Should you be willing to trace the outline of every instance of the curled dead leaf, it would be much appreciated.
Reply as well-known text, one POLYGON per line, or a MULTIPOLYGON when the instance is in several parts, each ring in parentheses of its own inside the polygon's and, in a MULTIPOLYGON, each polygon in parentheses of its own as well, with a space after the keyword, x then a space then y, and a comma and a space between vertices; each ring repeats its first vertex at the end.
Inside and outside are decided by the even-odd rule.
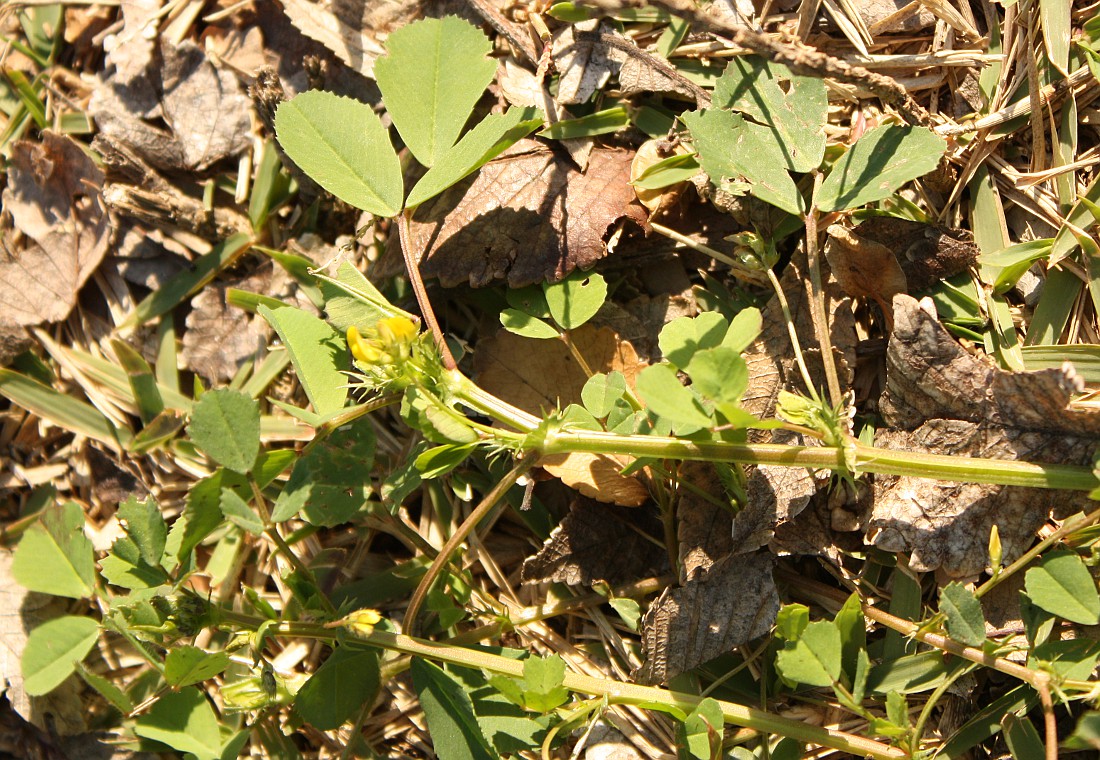
POLYGON ((628 219, 644 225, 648 214, 635 198, 633 187, 629 183, 632 152, 597 147, 592 152, 585 172, 577 170, 569 157, 536 141, 524 139, 472 176, 418 207, 411 218, 410 236, 414 249, 422 254, 421 271, 425 277, 437 277, 445 287, 467 282, 476 288, 504 278, 511 287, 561 279, 577 268, 586 269, 608 254, 608 242, 621 220, 628 219))
MULTIPOLYGON (((895 327, 888 349, 888 388, 880 405, 885 421, 899 429, 879 431, 875 445, 907 451, 1060 464, 1090 465, 1100 430, 1100 413, 1070 408, 1069 403, 1082 384, 1071 368, 1033 372, 1009 372, 998 368, 987 358, 968 354, 939 323, 930 300, 919 302, 903 294, 894 298, 895 327)), ((1030 546, 1036 531, 1052 513, 1059 518, 1086 507, 1086 495, 1076 492, 934 481, 920 478, 879 476, 875 481, 875 497, 866 540, 888 551, 912 551, 911 567, 919 571, 941 570, 950 577, 969 577, 987 569, 989 533, 995 524, 1000 534, 1004 562, 1011 562, 1030 546)))

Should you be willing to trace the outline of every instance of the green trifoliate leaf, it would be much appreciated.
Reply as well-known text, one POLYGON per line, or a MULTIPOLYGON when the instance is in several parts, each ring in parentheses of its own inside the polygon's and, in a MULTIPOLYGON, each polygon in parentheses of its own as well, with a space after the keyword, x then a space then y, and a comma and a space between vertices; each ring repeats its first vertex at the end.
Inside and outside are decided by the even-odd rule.
POLYGON ((1096 583, 1082 559, 1075 553, 1068 551, 1055 551, 1047 554, 1040 561, 1039 565, 1028 570, 1025 576, 1025 590, 1032 603, 1046 611, 1070 621, 1087 625, 1094 625, 1100 622, 1100 596, 1097 592, 1096 583))
POLYGON ((787 169, 786 156, 767 127, 748 122, 740 115, 714 108, 705 111, 683 113, 681 118, 688 127, 701 164, 713 184, 722 189, 737 190, 727 186, 729 182, 748 181, 749 191, 757 198, 795 215, 801 215, 805 210, 805 202, 787 169))
POLYGON ((217 463, 237 473, 248 473, 255 464, 260 448, 260 414, 257 402, 243 392, 227 389, 207 391, 194 406, 187 432, 194 444, 217 463))
POLYGON ((403 173, 389 136, 378 117, 367 104, 321 91, 307 91, 280 105, 276 113, 275 124, 278 142, 293 161, 323 188, 347 203, 378 216, 391 217, 400 213, 403 203, 403 173))
POLYGON ((493 45, 480 30, 458 17, 449 16, 441 19, 423 19, 398 29, 391 34, 385 44, 387 55, 375 61, 374 72, 386 108, 403 140, 418 161, 428 167, 434 166, 455 144, 475 105, 495 75, 498 63, 488 57, 493 45))
POLYGON ((573 330, 581 326, 593 317, 607 299, 607 285, 603 276, 595 273, 575 272, 558 283, 544 285, 544 292, 551 315, 557 324, 567 330, 573 330))
POLYGON ((81 507, 72 501, 62 505, 47 507, 41 514, 39 521, 30 526, 23 535, 13 559, 12 572, 16 581, 29 590, 61 597, 78 598, 90 595, 94 587, 95 574, 93 546, 83 533, 85 518, 81 507))
POLYGON ((690 390, 682 385, 675 372, 667 365, 660 364, 645 368, 636 378, 636 388, 649 410, 672 423, 686 426, 697 430, 711 426, 713 422, 710 416, 690 390))
POLYGON ((25 692, 36 697, 50 692, 74 672, 78 663, 83 660, 98 639, 99 624, 90 618, 79 616, 63 616, 48 621, 33 629, 28 636, 21 660, 25 692))
POLYGON ((665 359, 678 368, 686 367, 696 351, 715 347, 721 344, 729 326, 725 318, 715 312, 704 312, 695 317, 680 317, 671 321, 662 328, 659 337, 659 346, 665 359))
POLYGON ((535 110, 531 108, 512 108, 503 114, 490 114, 465 135, 430 168, 416 184, 407 198, 406 205, 412 208, 437 195, 471 174, 542 124, 542 119, 535 116, 535 110))
POLYGON ((974 593, 958 582, 952 582, 942 589, 939 606, 940 612, 946 616, 946 631, 952 639, 971 646, 980 646, 985 640, 985 620, 980 602, 974 593))
POLYGON ((828 99, 824 81, 817 77, 805 77, 792 74, 789 69, 781 64, 770 62, 756 55, 733 58, 714 88, 714 106, 742 112, 769 130, 773 140, 783 154, 787 168, 797 172, 808 172, 818 167, 824 155, 828 99))
POLYGON ((817 195, 818 209, 824 212, 838 211, 857 207, 889 197, 908 182, 935 169, 946 148, 945 140, 924 127, 886 125, 867 131, 831 168, 817 195))

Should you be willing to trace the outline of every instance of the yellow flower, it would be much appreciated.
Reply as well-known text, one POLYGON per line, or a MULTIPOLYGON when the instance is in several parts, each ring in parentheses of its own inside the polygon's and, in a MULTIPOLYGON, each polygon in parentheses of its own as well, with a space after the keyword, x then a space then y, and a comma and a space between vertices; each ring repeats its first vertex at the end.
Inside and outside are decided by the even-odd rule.
POLYGON ((347 338, 352 355, 357 360, 366 364, 371 364, 377 362, 382 356, 378 342, 365 339, 359 332, 355 326, 350 326, 347 332, 347 338))
POLYGON ((384 346, 388 347, 395 344, 410 343, 414 340, 418 333, 417 325, 411 320, 405 317, 400 316, 381 319, 377 326, 379 336, 384 346))
POLYGON ((383 619, 381 615, 377 610, 367 608, 357 610, 344 617, 341 623, 343 627, 352 632, 361 635, 366 636, 372 633, 374 626, 383 619))

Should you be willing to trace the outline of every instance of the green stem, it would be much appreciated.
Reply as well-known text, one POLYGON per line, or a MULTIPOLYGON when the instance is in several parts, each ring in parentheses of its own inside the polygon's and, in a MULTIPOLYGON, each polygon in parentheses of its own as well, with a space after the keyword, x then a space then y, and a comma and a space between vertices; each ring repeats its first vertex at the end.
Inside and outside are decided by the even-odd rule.
POLYGON ((971 482, 1055 489, 1090 491, 1100 484, 1091 469, 1072 465, 1038 464, 1018 461, 975 458, 883 449, 864 445, 850 438, 845 448, 793 446, 774 444, 742 444, 723 441, 691 441, 679 438, 638 435, 622 435, 600 432, 563 432, 549 431, 535 446, 544 455, 580 452, 646 457, 844 470, 847 462, 853 463, 857 472, 929 478, 957 482, 971 482))
MULTIPOLYGON (((728 702, 717 701, 726 722, 765 733, 791 737, 802 743, 831 748, 857 756, 877 760, 900 760, 908 755, 901 750, 869 739, 839 731, 819 727, 771 714, 765 711, 728 702)), ((443 644, 376 629, 370 633, 355 636, 358 642, 409 655, 516 678, 523 678, 523 661, 475 650, 443 644)), ((673 708, 688 714, 702 701, 702 697, 657 687, 645 686, 566 672, 562 685, 573 692, 607 698, 612 703, 642 706, 673 708)), ((337 638, 337 631, 317 624, 291 622, 275 625, 273 632, 278 635, 326 639, 337 638)), ((237 613, 225 612, 222 621, 255 627, 263 621, 237 613)))

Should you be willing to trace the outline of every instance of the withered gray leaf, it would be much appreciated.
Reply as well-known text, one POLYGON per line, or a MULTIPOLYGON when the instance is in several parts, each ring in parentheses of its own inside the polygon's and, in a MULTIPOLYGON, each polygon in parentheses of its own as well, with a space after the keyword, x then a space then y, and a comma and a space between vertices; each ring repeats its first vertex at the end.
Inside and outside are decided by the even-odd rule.
POLYGON ((663 683, 768 632, 781 605, 772 575, 774 560, 770 552, 764 550, 754 553, 733 555, 711 566, 708 571, 690 580, 681 587, 666 589, 650 607, 643 620, 642 642, 646 661, 633 675, 638 682, 648 684, 663 683))
POLYGON ((145 94, 135 95, 129 82, 122 81, 117 71, 98 84, 88 109, 102 132, 124 144, 156 169, 200 171, 247 148, 250 138, 250 103, 233 74, 212 64, 201 47, 187 40, 177 46, 161 41, 159 62, 154 58, 144 70, 161 107, 151 114, 145 94), (159 115, 170 128, 166 131, 144 119, 159 115))
POLYGON ((575 104, 587 102, 597 90, 603 86, 614 72, 618 70, 624 55, 602 43, 599 38, 598 33, 615 34, 617 30, 611 24, 598 19, 593 19, 567 26, 555 33, 552 44, 553 59, 560 75, 556 101, 561 104, 575 104))
POLYGON ((103 181, 103 174, 73 140, 46 130, 40 143, 21 141, 13 145, 6 187, 2 195, 4 210, 11 214, 14 225, 25 237, 20 246, 6 230, 0 257, 0 321, 10 325, 27 326, 59 321, 67 317, 75 303, 77 293, 104 258, 109 242, 109 223, 99 191, 103 181))
POLYGON ((729 555, 735 548, 732 538, 732 525, 733 517, 730 509, 721 505, 729 501, 714 465, 704 462, 684 462, 679 468, 680 494, 676 504, 677 534, 679 542, 679 580, 681 584, 709 570, 716 562, 729 555))
MULTIPOLYGON (((988 359, 968 354, 940 325, 928 300, 921 303, 901 294, 894 299, 895 326, 888 350, 888 387, 881 406, 885 420, 897 429, 879 431, 875 444, 885 448, 959 456, 1025 460, 1039 463, 1090 464, 1100 431, 1100 413, 1069 408, 1069 401, 1083 386, 1071 369, 1015 373, 996 368, 988 359)), ((992 525, 998 525, 1005 562, 1010 562, 1028 548, 1038 528, 1052 512, 1059 517, 1084 508, 1088 501, 1082 493, 1014 487, 949 483, 917 478, 878 476, 875 483, 875 499, 867 539, 889 551, 912 551, 911 565, 920 572, 940 568, 951 577, 968 577, 983 571, 988 563, 987 548, 992 525)))
POLYGON ((182 365, 209 380, 218 383, 229 381, 246 361, 259 358, 272 334, 270 326, 261 316, 250 314, 241 309, 228 306, 225 299, 227 287, 234 287, 278 298, 284 297, 293 288, 283 269, 270 266, 246 279, 233 282, 212 284, 201 290, 191 301, 192 310, 187 317, 180 355, 182 365))
POLYGON ((666 572, 668 568, 668 556, 659 541, 662 531, 660 520, 652 508, 634 509, 604 504, 579 495, 571 504, 569 513, 546 541, 537 554, 527 559, 522 566, 521 579, 524 583, 557 582, 590 585, 598 580, 617 585, 666 572))
POLYGON ((569 157, 532 140, 522 140, 476 174, 420 206, 413 215, 410 230, 415 251, 422 252, 421 271, 425 277, 437 277, 445 287, 468 281, 475 288, 506 278, 510 287, 561 279, 577 268, 586 269, 607 255, 607 243, 618 222, 626 217, 644 225, 647 215, 629 184, 631 152, 596 147, 583 174, 574 167, 569 157))

